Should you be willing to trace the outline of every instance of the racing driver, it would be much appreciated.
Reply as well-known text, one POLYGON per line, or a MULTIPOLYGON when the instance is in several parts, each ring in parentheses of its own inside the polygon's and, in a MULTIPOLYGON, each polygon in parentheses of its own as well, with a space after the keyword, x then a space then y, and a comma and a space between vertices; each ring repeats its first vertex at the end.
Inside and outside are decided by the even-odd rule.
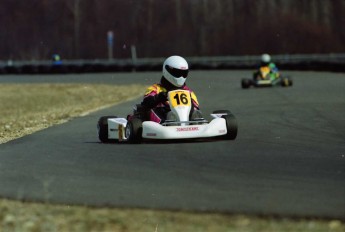
MULTIPOLYGON (((271 57, 269 54, 262 54, 261 57, 261 61, 259 67, 259 69, 263 67, 268 67, 270 70, 270 75, 269 75, 271 79, 275 79, 279 77, 279 72, 278 68, 275 63, 272 62, 271 57)), ((255 80, 257 80, 260 75, 260 71, 256 71, 255 73, 254 71, 253 78, 255 80)), ((266 77, 261 77, 264 78, 266 77)))
POLYGON ((160 82, 152 85, 146 91, 141 105, 149 111, 149 120, 154 122, 161 123, 165 121, 170 116, 169 111, 170 111, 169 104, 167 98, 167 92, 174 90, 180 89, 189 91, 191 95, 192 103, 192 107, 190 116, 191 120, 196 119, 203 118, 199 108, 199 104, 196 96, 192 90, 185 83, 188 75, 189 69, 187 61, 183 57, 179 56, 170 56, 164 61, 162 71, 162 76, 160 82))

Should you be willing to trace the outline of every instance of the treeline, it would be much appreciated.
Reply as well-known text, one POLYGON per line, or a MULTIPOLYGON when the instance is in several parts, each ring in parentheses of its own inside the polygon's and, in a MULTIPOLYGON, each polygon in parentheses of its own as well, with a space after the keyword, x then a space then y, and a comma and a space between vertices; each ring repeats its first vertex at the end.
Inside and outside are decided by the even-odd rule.
POLYGON ((53 53, 58 53, 64 59, 103 59, 108 57, 107 44, 107 31, 113 31, 114 35, 113 46, 113 58, 129 58, 131 54, 130 47, 135 44, 138 57, 161 57, 177 54, 185 56, 214 56, 259 54, 265 52, 273 54, 316 53, 334 53, 345 52, 345 0, 182 0, 2 0, 0 11, 0 60, 41 60, 50 59, 53 53))

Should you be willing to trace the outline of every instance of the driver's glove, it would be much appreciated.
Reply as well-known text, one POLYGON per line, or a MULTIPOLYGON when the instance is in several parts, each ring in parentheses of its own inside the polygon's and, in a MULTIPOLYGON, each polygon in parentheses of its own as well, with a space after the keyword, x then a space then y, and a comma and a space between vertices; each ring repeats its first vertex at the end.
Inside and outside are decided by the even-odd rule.
POLYGON ((167 93, 165 92, 160 92, 159 94, 152 96, 148 96, 144 98, 141 104, 142 105, 150 109, 154 108, 154 107, 160 103, 163 103, 167 101, 167 93))
POLYGON ((160 92, 157 96, 156 95, 157 103, 162 103, 167 101, 167 92, 160 92))

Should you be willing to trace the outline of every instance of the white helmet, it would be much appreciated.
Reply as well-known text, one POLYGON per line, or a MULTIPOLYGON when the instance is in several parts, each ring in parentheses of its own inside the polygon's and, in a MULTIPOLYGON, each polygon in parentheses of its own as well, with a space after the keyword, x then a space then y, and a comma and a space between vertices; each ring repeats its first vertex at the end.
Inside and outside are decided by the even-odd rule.
POLYGON ((271 62, 271 58, 269 54, 263 54, 261 57, 261 61, 264 63, 270 63, 271 62))
POLYGON ((182 87, 184 84, 188 75, 188 71, 189 71, 187 62, 183 57, 177 56, 169 56, 171 57, 167 58, 163 64, 163 77, 172 84, 177 87, 182 87))

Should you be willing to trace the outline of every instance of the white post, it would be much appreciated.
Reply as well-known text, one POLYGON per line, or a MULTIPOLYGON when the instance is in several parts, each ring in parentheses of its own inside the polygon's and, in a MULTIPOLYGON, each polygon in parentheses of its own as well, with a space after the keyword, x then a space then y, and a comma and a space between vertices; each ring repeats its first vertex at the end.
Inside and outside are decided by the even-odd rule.
POLYGON ((108 31, 107 33, 107 37, 108 53, 108 59, 111 60, 113 59, 113 40, 114 40, 113 38, 114 36, 112 31, 108 31))
POLYGON ((133 63, 135 64, 137 60, 137 56, 136 49, 135 45, 131 45, 131 55, 133 63))
POLYGON ((135 71, 136 69, 137 58, 136 47, 135 45, 131 45, 131 54, 133 67, 132 71, 135 71))

